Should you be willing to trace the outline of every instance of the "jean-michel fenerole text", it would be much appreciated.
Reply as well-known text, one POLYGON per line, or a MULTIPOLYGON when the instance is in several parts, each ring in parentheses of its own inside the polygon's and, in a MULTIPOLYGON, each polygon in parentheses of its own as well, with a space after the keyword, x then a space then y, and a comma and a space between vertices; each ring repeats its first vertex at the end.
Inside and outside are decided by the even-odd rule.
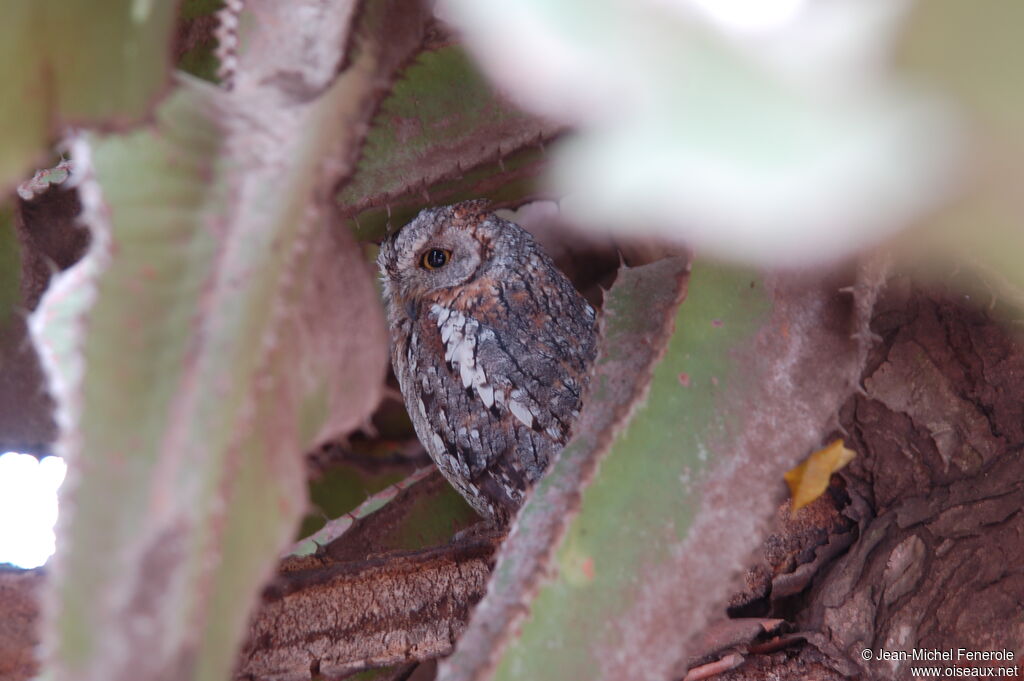
POLYGON ((875 650, 874 660, 887 660, 902 661, 906 660, 919 661, 1011 661, 1015 659, 1015 653, 1011 650, 979 651, 962 648, 954 649, 935 649, 915 648, 911 650, 891 650, 881 649, 875 650))

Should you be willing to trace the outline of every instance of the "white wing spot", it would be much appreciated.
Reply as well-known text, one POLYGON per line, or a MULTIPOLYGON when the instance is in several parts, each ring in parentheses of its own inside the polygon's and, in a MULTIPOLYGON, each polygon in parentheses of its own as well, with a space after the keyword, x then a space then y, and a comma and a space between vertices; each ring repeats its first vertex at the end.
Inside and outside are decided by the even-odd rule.
POLYGON ((520 402, 512 398, 508 403, 509 408, 513 415, 523 423, 526 427, 532 427, 533 419, 533 415, 527 406, 520 402))
POLYGON ((440 328, 452 313, 449 309, 434 303, 431 307, 431 312, 437 315, 437 324, 440 328))
MULTIPOLYGON (((431 441, 438 455, 443 452, 446 452, 446 448, 443 441, 439 435, 435 432, 431 434, 431 441)), ((450 455, 447 456, 451 459, 450 455)), ((436 455, 434 458, 438 458, 436 455)))
POLYGON ((490 408, 495 402, 494 388, 487 383, 486 371, 477 362, 476 354, 478 339, 487 339, 493 337, 493 331, 486 329, 481 331, 479 323, 474 320, 466 318, 462 313, 434 304, 429 311, 436 317, 442 340, 445 344, 445 361, 451 363, 453 369, 457 367, 463 387, 474 389, 486 407, 490 408))
POLYGON ((492 386, 485 383, 477 386, 477 391, 485 406, 489 409, 492 407, 495 401, 495 392, 492 386))
POLYGON ((475 359, 475 339, 471 337, 466 337, 453 353, 452 362, 458 365, 463 386, 467 388, 474 384, 474 382, 483 383, 482 377, 478 380, 475 374, 478 372, 475 359))

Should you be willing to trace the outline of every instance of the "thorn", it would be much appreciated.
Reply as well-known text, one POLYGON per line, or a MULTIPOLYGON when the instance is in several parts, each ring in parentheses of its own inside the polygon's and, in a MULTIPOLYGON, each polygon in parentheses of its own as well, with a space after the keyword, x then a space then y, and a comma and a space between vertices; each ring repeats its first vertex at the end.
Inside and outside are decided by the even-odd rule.
POLYGON ((624 256, 621 250, 617 248, 616 251, 619 257, 619 269, 628 269, 629 267, 624 258, 624 256))
POLYGON ((506 172, 506 168, 504 162, 503 157, 499 156, 498 161, 499 167, 502 172, 506 172))

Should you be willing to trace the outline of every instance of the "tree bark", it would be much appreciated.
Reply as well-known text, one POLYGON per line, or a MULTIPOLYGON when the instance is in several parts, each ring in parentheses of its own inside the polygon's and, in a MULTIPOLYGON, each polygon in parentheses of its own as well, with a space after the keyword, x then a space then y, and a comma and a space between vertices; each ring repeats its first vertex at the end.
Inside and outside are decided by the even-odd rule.
POLYGON ((881 339, 873 351, 863 377, 864 392, 851 398, 841 410, 842 436, 859 455, 820 502, 790 519, 788 509, 779 514, 780 530, 766 546, 765 561, 749 573, 750 590, 734 603, 739 614, 788 618, 793 632, 789 649, 751 656, 747 664, 720 677, 728 681, 808 674, 815 678, 907 679, 913 667, 959 667, 948 674, 984 674, 996 667, 995 675, 1024 676, 1020 660, 1024 650, 1024 490, 1024 350, 1009 330, 976 309, 954 303, 953 295, 924 294, 897 279, 878 302, 871 328, 881 339), (951 651, 952 660, 878 659, 916 651, 920 657, 927 651, 951 651), (959 650, 1013 656, 1007 660, 967 660, 959 650))

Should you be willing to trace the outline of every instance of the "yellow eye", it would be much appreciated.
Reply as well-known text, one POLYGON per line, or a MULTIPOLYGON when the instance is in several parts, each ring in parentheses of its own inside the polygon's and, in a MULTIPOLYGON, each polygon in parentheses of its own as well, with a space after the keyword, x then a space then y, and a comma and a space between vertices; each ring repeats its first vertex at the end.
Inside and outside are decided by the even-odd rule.
POLYGON ((434 270, 445 266, 448 262, 451 255, 451 251, 446 249, 439 249, 435 248, 429 250, 424 253, 421 259, 421 266, 428 270, 434 270))

